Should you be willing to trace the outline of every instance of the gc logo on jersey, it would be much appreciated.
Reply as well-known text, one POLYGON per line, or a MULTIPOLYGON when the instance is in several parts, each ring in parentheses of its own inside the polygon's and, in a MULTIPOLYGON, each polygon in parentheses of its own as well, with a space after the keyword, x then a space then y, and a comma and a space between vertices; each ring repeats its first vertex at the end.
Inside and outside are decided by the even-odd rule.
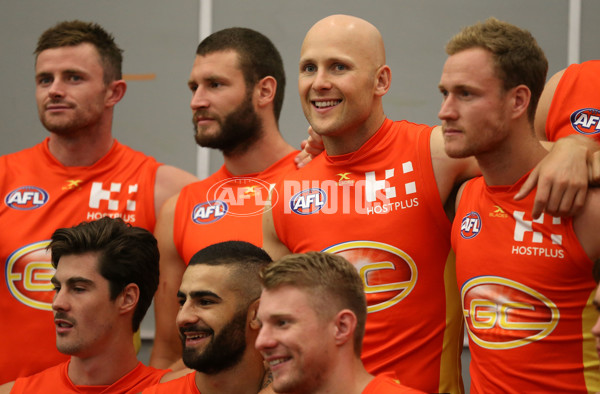
POLYGON ((46 204, 49 199, 48 193, 43 189, 33 186, 22 186, 8 193, 5 198, 5 202, 8 207, 19 210, 31 210, 39 208, 46 204))
POLYGON ((480 216, 477 212, 472 211, 465 215, 462 220, 461 224, 460 235, 465 239, 469 239, 473 238, 478 235, 481 230, 482 223, 480 216))
POLYGON ((199 224, 207 224, 215 222, 221 219, 227 214, 228 210, 228 204, 222 201, 218 200, 213 200, 198 204, 193 208, 192 213, 192 222, 199 224))
POLYGON ((570 117, 571 124, 574 129, 579 133, 586 135, 588 135, 600 133, 600 110, 595 108, 583 108, 572 113, 570 117))
POLYGON ((471 279, 463 284, 461 291, 462 306, 470 339, 480 346, 489 349, 509 349, 523 346, 542 339, 549 335, 558 325, 560 314, 557 306, 549 299, 535 290, 513 280, 495 276, 482 276, 471 279))
POLYGON ((317 188, 309 188, 296 193, 290 200, 290 208, 294 213, 302 215, 309 215, 320 211, 324 206, 327 200, 327 196, 324 190, 317 188))
POLYGON ((30 307, 37 309, 50 311, 53 298, 53 286, 50 281, 55 271, 50 262, 51 261, 50 254, 46 249, 51 241, 47 240, 28 245, 21 248, 12 253, 7 259, 6 274, 8 289, 12 296, 20 302, 30 307))
POLYGON ((368 313, 378 312, 391 307, 401 302, 416 286, 418 274, 417 267, 413 259, 404 251, 391 245, 379 242, 362 240, 342 243, 326 248, 323 252, 338 254, 344 257, 354 265, 363 281, 367 302, 368 313))

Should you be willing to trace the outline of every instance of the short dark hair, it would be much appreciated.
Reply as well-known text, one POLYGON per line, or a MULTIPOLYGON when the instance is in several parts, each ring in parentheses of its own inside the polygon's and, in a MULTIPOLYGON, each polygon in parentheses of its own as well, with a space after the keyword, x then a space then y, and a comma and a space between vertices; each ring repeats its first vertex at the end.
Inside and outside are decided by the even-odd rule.
POLYGON ((105 217, 96 221, 84 222, 74 227, 57 229, 52 235, 51 242, 48 247, 51 251, 52 264, 56 269, 61 257, 68 255, 78 255, 88 253, 97 253, 99 273, 109 282, 110 296, 113 301, 129 283, 135 283, 141 292, 132 320, 132 327, 134 332, 138 330, 141 322, 147 311, 158 286, 159 276, 159 253, 156 240, 150 232, 142 228, 131 226, 119 218, 105 217))
POLYGON ((491 17, 486 20, 464 28, 450 40, 446 46, 446 51, 449 56, 471 48, 482 48, 492 53, 498 78, 503 81, 503 87, 506 91, 522 84, 528 87, 531 92, 531 99, 528 110, 528 119, 533 122, 538 102, 544 87, 548 68, 548 62, 543 51, 531 33, 514 25, 491 17))
POLYGON ((240 289, 243 293, 243 307, 249 306, 252 302, 260 297, 261 291, 261 287, 259 275, 262 268, 272 261, 271 257, 262 249, 250 243, 242 241, 225 241, 208 246, 202 249, 193 255, 188 265, 190 267, 196 265, 203 264, 211 266, 226 266, 232 269, 231 282, 235 287, 240 289))
POLYGON ((40 36, 34 53, 36 57, 44 50, 69 46, 75 46, 85 43, 89 43, 93 45, 98 52, 103 69, 103 80, 106 85, 113 81, 122 79, 122 56, 123 50, 118 47, 114 41, 114 37, 98 24, 90 22, 85 22, 77 20, 61 22, 48 29, 40 36))
POLYGON ((264 35, 252 29, 239 27, 233 27, 218 31, 205 38, 198 46, 196 54, 202 56, 221 51, 232 50, 238 54, 240 69, 244 76, 247 87, 252 88, 258 81, 267 76, 271 76, 278 82, 274 102, 274 114, 276 121, 278 121, 283 103, 286 79, 282 59, 279 52, 272 42, 264 35))
POLYGON ((349 309, 354 313, 357 319, 357 324, 354 336, 354 352, 359 358, 361 353, 367 315, 366 297, 364 293, 364 285, 355 267, 346 259, 342 256, 323 252, 309 252, 302 254, 294 254, 288 255, 268 265, 261 273, 263 287, 268 290, 287 285, 302 289, 309 289, 311 297, 315 302, 315 309, 316 313, 328 319, 342 309, 349 309))

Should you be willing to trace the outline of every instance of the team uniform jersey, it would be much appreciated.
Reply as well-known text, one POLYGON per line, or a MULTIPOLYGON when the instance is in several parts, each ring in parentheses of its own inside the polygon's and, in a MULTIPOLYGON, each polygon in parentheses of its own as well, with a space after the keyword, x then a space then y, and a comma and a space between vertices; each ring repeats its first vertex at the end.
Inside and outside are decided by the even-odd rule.
POLYGON ((471 393, 524 393, 528 392, 583 393, 600 391, 599 363, 591 330, 597 315, 592 304, 596 285, 592 273, 593 265, 574 234, 572 218, 558 218, 545 214, 534 220, 531 215, 535 192, 519 202, 512 199, 525 180, 526 176, 514 185, 488 187, 481 176, 468 182, 461 196, 452 231, 452 245, 456 254, 457 276, 472 357, 470 365, 471 393))
POLYGON ((565 71, 556 87, 546 121, 546 136, 549 141, 555 141, 563 137, 577 133, 591 137, 600 143, 600 60, 592 60, 583 63, 570 65, 565 71))
POLYGON ((52 393, 71 394, 69 393, 84 393, 89 394, 112 393, 129 394, 139 393, 145 388, 157 384, 160 380, 169 370, 161 370, 146 366, 140 362, 136 367, 116 382, 110 385, 100 386, 96 386, 74 385, 68 375, 68 369, 69 361, 67 361, 49 368, 41 372, 31 376, 18 378, 11 390, 11 394, 52 393))
POLYGON ((365 388, 362 392, 362 394, 396 394, 394 393, 403 394, 419 394, 424 392, 410 388, 400 384, 393 379, 385 376, 376 376, 365 388))
POLYGON ((176 204, 174 222, 174 243, 179 254, 183 260, 187 264, 195 253, 203 248, 212 244, 229 240, 239 240, 248 242, 258 246, 262 246, 262 215, 265 205, 268 201, 271 185, 285 174, 296 170, 294 159, 298 152, 295 151, 284 157, 262 172, 240 176, 234 176, 223 166, 216 172, 204 180, 188 185, 181 190, 176 204))
POLYGON ((355 265, 365 285, 368 311, 362 357, 366 370, 375 375, 387 373, 398 377, 402 384, 429 392, 462 392, 460 354, 462 347, 462 320, 459 307, 459 298, 455 282, 455 266, 450 251, 450 223, 444 212, 434 176, 430 152, 431 127, 402 121, 396 122, 386 119, 381 128, 357 152, 339 156, 319 155, 310 163, 279 182, 275 187, 279 200, 272 208, 274 227, 279 239, 292 252, 323 251, 342 255, 355 265))
POLYGON ((195 383, 195 371, 179 378, 163 383, 157 384, 149 387, 144 390, 141 394, 162 394, 160 393, 169 394, 177 393, 180 394, 201 394, 195 383))
POLYGON ((110 151, 94 165, 87 167, 65 167, 50 154, 47 140, 29 149, 0 157, 0 182, 1 188, 0 225, 3 229, 0 245, 0 260, 3 264, 0 287, 0 302, 2 335, 0 335, 0 383, 14 380, 19 376, 28 376, 69 358, 56 350, 56 337, 51 306, 54 293, 50 279, 54 273, 50 261, 50 253, 46 251, 52 234, 58 227, 71 227, 83 221, 97 220, 103 216, 121 217, 128 223, 153 231, 155 222, 154 187, 157 168, 161 165, 152 158, 131 149, 115 141, 110 151))

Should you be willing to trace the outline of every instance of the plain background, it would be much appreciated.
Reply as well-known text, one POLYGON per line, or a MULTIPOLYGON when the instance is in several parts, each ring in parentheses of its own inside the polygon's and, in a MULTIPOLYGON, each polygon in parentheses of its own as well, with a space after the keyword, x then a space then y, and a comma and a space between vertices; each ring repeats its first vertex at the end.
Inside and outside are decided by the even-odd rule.
MULTIPOLYGON (((201 20, 209 20, 214 31, 233 26, 249 27, 261 32, 273 40, 283 57, 288 80, 280 125, 283 136, 296 147, 305 136, 308 125, 302 113, 297 91, 298 58, 304 34, 318 20, 333 13, 346 13, 364 18, 379 28, 384 38, 389 63, 393 76, 392 88, 384 99, 386 114, 393 119, 407 119, 417 123, 436 124, 441 97, 437 87, 441 70, 446 57, 443 48, 448 39, 463 27, 493 16, 530 30, 544 50, 549 61, 549 76, 568 65, 568 42, 569 0, 308 0, 300 1, 278 0, 214 0, 211 15, 201 15, 202 0, 0 0, 0 130, 2 138, 0 154, 10 153, 33 145, 48 135, 38 120, 34 92, 34 50, 38 36, 49 27, 60 21, 74 19, 97 22, 113 33, 119 46, 124 50, 124 74, 154 74, 154 78, 147 80, 129 80, 126 96, 116 107, 113 134, 122 142, 155 157, 160 161, 195 173, 197 150, 194 143, 187 81, 200 35, 201 20)), ((600 0, 581 0, 579 55, 580 61, 598 58, 600 30, 600 0)), ((212 174, 222 163, 220 152, 210 152, 210 166, 200 169, 212 174)), ((153 338, 153 316, 151 311, 143 326, 143 337, 153 338)), ((148 343, 139 358, 147 358, 148 343)))

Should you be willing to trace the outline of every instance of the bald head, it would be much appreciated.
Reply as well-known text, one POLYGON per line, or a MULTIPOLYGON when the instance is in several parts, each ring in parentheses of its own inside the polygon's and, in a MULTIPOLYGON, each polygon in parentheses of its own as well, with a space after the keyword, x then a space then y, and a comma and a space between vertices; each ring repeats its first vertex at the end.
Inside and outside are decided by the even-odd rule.
POLYGON ((332 15, 322 19, 312 26, 306 35, 302 47, 302 52, 304 52, 306 46, 317 41, 326 41, 340 48, 357 50, 373 62, 375 67, 378 67, 385 64, 385 50, 383 40, 381 34, 375 26, 363 19, 348 15, 332 15))

